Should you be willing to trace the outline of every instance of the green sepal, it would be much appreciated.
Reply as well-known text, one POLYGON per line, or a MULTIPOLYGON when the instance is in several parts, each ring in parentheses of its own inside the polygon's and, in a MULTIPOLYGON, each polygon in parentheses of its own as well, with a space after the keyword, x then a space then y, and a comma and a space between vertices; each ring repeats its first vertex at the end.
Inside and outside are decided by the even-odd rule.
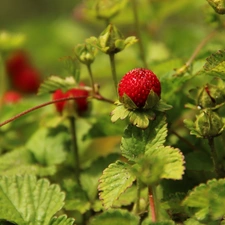
POLYGON ((84 64, 89 65, 94 62, 96 54, 97 54, 97 48, 96 48, 91 45, 87 43, 83 44, 79 44, 75 47, 74 52, 75 50, 75 54, 79 61, 84 64))
POLYGON ((73 77, 71 76, 64 79, 60 78, 61 77, 55 76, 53 75, 46 79, 41 85, 38 91, 38 95, 49 93, 51 93, 58 89, 60 89, 65 92, 70 89, 75 87, 77 84, 77 83, 73 77))
POLYGON ((225 14, 225 1, 223 0, 207 0, 208 2, 212 7, 218 14, 225 14))
POLYGON ((101 51, 107 54, 115 54, 121 51, 127 47, 137 42, 137 41, 136 37, 132 36, 125 39, 124 39, 122 34, 117 28, 117 27, 111 24, 109 24, 106 29, 102 32, 98 38, 94 37, 91 37, 86 40, 86 44, 87 43, 97 48, 101 51))

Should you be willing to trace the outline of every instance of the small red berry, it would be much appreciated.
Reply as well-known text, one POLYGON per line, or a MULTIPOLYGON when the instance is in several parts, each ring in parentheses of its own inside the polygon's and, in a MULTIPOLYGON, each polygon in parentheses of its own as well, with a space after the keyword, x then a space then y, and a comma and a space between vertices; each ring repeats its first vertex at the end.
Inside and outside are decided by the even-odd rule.
POLYGON ((22 98, 21 94, 17 92, 12 90, 13 91, 8 91, 4 93, 3 98, 2 100, 4 104, 13 104, 19 102, 22 98))
POLYGON ((10 77, 14 76, 15 75, 19 72, 21 71, 29 65, 30 65, 30 63, 27 55, 24 51, 20 50, 13 52, 8 58, 6 61, 6 70, 10 77))
POLYGON ((140 108, 144 107, 149 94, 150 94, 151 89, 153 91, 160 97, 161 93, 161 87, 160 82, 157 77, 151 70, 141 68, 137 68, 132 70, 125 74, 123 78, 121 80, 118 87, 118 91, 120 99, 122 99, 123 95, 126 94, 135 104, 138 108, 140 108))
POLYGON ((27 67, 20 71, 12 77, 11 81, 13 86, 18 90, 25 93, 37 93, 39 87, 41 82, 40 75, 38 71, 34 68, 30 67, 27 67))
MULTIPOLYGON (((65 98, 71 96, 76 97, 78 98, 74 99, 76 113, 79 115, 82 115, 89 110, 89 105, 87 99, 89 95, 89 92, 86 90, 77 88, 73 88, 64 93, 59 89, 54 92, 52 97, 54 101, 55 100, 62 98, 65 98)), ((66 103, 68 101, 61 101, 56 103, 55 102, 56 109, 61 115, 64 109, 65 109, 66 103)), ((82 86, 81 84, 80 86, 82 86)))

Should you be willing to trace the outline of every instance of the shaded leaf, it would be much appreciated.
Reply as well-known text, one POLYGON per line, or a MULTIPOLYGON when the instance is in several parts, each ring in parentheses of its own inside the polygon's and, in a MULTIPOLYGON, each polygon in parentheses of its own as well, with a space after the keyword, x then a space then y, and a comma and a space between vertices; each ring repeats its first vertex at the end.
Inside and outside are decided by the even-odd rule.
POLYGON ((31 224, 36 225, 42 224, 43 225, 47 225, 54 214, 62 208, 63 204, 64 197, 64 193, 60 192, 60 189, 58 185, 52 185, 45 179, 41 179, 37 181, 36 176, 30 176, 27 175, 23 176, 1 177, 0 180, 0 203, 1 207, 0 214, 0 218, 17 223, 21 225, 31 224))
POLYGON ((126 163, 118 160, 117 162, 110 164, 108 168, 107 168, 103 171, 103 175, 101 176, 99 181, 100 183, 98 188, 100 192, 100 199, 102 199, 103 203, 103 204, 106 209, 111 207, 113 204, 125 190, 131 186, 133 182, 136 178, 131 172, 131 168, 130 168, 129 164, 126 163))
POLYGON ((127 211, 123 210, 108 210, 95 217, 90 223, 90 225, 110 225, 114 224, 125 225, 138 225, 139 223, 139 217, 134 215, 127 211))
POLYGON ((74 78, 72 77, 68 77, 64 79, 61 78, 57 76, 51 76, 42 83, 38 91, 38 95, 54 92, 55 90, 60 89, 64 92, 70 89, 75 87, 76 86, 76 82, 74 78))
POLYGON ((166 139, 167 133, 167 127, 166 118, 163 114, 159 114, 150 124, 146 129, 140 129, 132 125, 128 125, 128 126, 125 130, 124 134, 122 138, 121 147, 122 155, 126 157, 126 158, 130 160, 135 161, 137 157, 138 157, 145 154, 146 149, 155 148, 156 148, 163 145, 166 139))
POLYGON ((48 165, 48 166, 62 163, 66 158, 67 154, 65 150, 64 149, 64 145, 68 138, 68 134, 65 132, 60 132, 57 134, 51 135, 48 128, 41 128, 35 132, 29 140, 26 145, 30 152, 32 152, 35 158, 40 164, 44 165, 48 165))
POLYGON ((59 217, 53 217, 48 225, 73 225, 75 220, 76 219, 71 218, 67 218, 67 216, 63 215, 59 217))
POLYGON ((197 220, 201 220, 208 219, 212 218, 212 220, 216 220, 222 218, 225 214, 224 202, 225 200, 225 179, 219 179, 221 180, 212 179, 214 180, 210 180, 205 184, 201 184, 194 189, 190 193, 186 198, 183 203, 183 205, 189 207, 193 208, 194 212, 193 213, 197 220))
POLYGON ((157 222, 152 222, 148 219, 144 220, 141 224, 142 225, 175 225, 175 223, 174 222, 170 220, 157 222))

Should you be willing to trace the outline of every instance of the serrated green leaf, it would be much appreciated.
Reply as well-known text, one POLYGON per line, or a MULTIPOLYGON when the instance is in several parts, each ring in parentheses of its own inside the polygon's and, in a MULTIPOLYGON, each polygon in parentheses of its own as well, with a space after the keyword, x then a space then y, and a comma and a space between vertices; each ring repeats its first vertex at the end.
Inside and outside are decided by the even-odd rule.
POLYGON ((137 157, 141 156, 141 155, 145 154, 146 149, 155 148, 156 148, 163 145, 165 141, 167 134, 167 128, 166 117, 162 114, 158 114, 160 115, 157 115, 155 120, 151 121, 150 125, 145 129, 140 129, 132 125, 128 125, 128 126, 125 130, 124 134, 122 138, 121 147, 122 155, 126 157, 128 159, 132 161, 135 161, 137 157))
POLYGON ((225 70, 225 50, 219 50, 206 59, 206 62, 204 66, 203 65, 203 69, 198 72, 199 75, 207 75, 219 77, 223 80, 224 80, 225 70))
POLYGON ((146 151, 146 155, 150 158, 153 163, 159 161, 161 165, 162 161, 163 163, 163 168, 161 168, 161 173, 160 177, 166 179, 173 179, 177 180, 181 179, 184 172, 184 157, 182 153, 179 149, 170 147, 171 146, 165 146, 167 147, 161 146, 163 147, 154 148, 150 148, 146 151))
POLYGON ((214 180, 210 180, 205 184, 201 184, 194 189, 190 193, 184 201, 182 205, 190 207, 194 209, 194 215, 198 220, 202 220, 212 218, 212 220, 216 220, 223 217, 225 214, 225 208, 223 202, 224 204, 225 198, 225 179, 219 179, 221 180, 212 179, 214 180))
POLYGON ((67 154, 64 148, 65 141, 69 140, 68 139, 68 134, 65 132, 60 132, 57 134, 52 135, 50 134, 50 130, 46 128, 41 128, 35 132, 29 140, 26 145, 29 151, 33 154, 35 158, 40 164, 50 166, 62 163, 66 158, 67 154))
POLYGON ((110 164, 108 168, 107 168, 103 171, 103 175, 100 178, 99 183, 100 181, 99 186, 98 188, 100 192, 100 198, 103 202, 103 204, 106 209, 112 207, 113 204, 125 190, 131 186, 133 182, 136 178, 132 173, 129 164, 126 163, 118 160, 117 162, 110 164))
POLYGON ((35 176, 30 176, 26 175, 24 176, 0 177, 0 203, 1 207, 0 214, 0 218, 10 221, 12 221, 18 224, 23 225, 31 224, 32 225, 48 225, 51 218, 54 214, 62 208, 63 204, 64 197, 64 193, 60 192, 60 189, 58 185, 52 185, 45 179, 37 180, 35 176))
POLYGON ((123 225, 138 225, 139 223, 139 217, 134 215, 127 211, 123 210, 108 210, 97 216, 90 222, 90 225, 110 225, 114 224, 123 225))
POLYGON ((64 79, 61 78, 57 76, 51 76, 42 83, 38 91, 38 95, 49 93, 53 92, 58 89, 62 89, 64 92, 70 89, 75 87, 77 83, 76 83, 75 79, 71 76, 72 77, 67 77, 64 79))
POLYGON ((71 218, 67 218, 67 216, 65 215, 63 215, 59 217, 53 217, 48 225, 73 225, 75 220, 76 219, 71 218))

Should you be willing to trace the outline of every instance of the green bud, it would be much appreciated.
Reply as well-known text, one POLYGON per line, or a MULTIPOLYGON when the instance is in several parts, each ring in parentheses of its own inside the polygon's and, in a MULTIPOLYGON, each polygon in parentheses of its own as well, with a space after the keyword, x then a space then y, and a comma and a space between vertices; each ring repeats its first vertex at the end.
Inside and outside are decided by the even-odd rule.
POLYGON ((25 36, 22 34, 13 34, 3 31, 4 32, 0 32, 0 51, 9 51, 13 50, 17 48, 20 48, 23 44, 25 40, 25 36))
POLYGON ((93 46, 98 48, 101 51, 107 54, 115 54, 121 51, 125 48, 137 42, 137 41, 136 37, 132 36, 125 39, 124 40, 123 36, 119 30, 114 25, 110 24, 111 25, 108 25, 106 29, 102 32, 98 38, 94 37, 92 37, 86 40, 86 42, 93 46))
POLYGON ((197 101, 198 106, 202 109, 209 108, 216 108, 220 107, 224 102, 225 104, 225 95, 224 88, 222 87, 211 85, 208 84, 207 86, 203 87, 200 91, 198 95, 198 103, 197 101))
POLYGON ((97 18, 102 19, 108 20, 112 18, 118 14, 125 6, 127 4, 127 0, 97 0, 96 7, 96 14, 97 18))
POLYGON ((91 45, 89 44, 78 44, 75 48, 75 54, 80 62, 84 64, 89 65, 95 60, 95 56, 97 52, 97 49, 91 45))
POLYGON ((211 110, 203 110, 196 118, 195 124, 195 128, 196 130, 199 134, 201 136, 204 138, 208 138, 215 137, 221 134, 224 129, 224 124, 222 118, 215 112, 211 110))
POLYGON ((207 0, 208 2, 212 7, 218 14, 225 14, 225 0, 207 0))

